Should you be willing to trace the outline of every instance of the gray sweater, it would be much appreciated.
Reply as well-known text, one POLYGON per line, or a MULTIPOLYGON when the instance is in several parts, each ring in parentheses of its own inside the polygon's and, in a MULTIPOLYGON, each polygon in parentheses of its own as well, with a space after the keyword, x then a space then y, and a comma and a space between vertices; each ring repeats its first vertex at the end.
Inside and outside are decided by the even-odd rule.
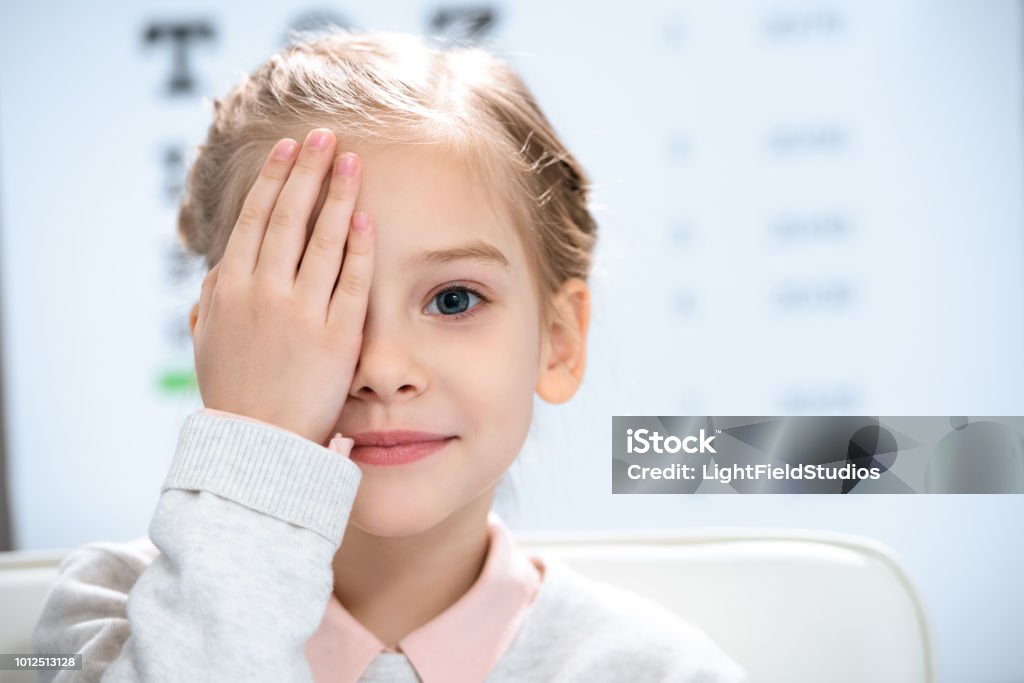
MULTIPOLYGON (((313 682, 303 646, 319 626, 333 587, 332 560, 339 548, 362 474, 357 464, 333 451, 283 429, 197 411, 184 420, 175 454, 146 537, 125 543, 91 542, 66 555, 31 637, 35 653, 83 653, 83 671, 42 672, 39 681, 168 682, 234 681, 313 682)), ((583 576, 555 557, 543 556, 546 568, 542 584, 514 640, 485 680, 489 683, 535 681, 735 683, 746 680, 746 672, 700 630, 649 599, 583 576)), ((418 682, 416 672, 402 653, 381 653, 364 672, 359 681, 418 682)))

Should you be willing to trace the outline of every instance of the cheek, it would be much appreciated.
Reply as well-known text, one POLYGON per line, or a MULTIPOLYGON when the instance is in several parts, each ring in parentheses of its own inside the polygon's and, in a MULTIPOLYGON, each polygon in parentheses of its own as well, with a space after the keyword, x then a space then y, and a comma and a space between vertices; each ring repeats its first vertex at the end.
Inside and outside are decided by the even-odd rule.
POLYGON ((468 429, 484 452, 501 452, 500 463, 514 458, 526 437, 531 419, 537 374, 538 356, 536 322, 529 326, 525 315, 498 317, 460 335, 460 339, 446 349, 446 382, 462 407, 460 411, 468 429))
POLYGON ((465 329, 453 331, 443 343, 446 381, 461 386, 460 393, 472 392, 489 403, 493 400, 515 401, 524 397, 532 400, 539 360, 537 324, 524 315, 510 315, 508 311, 492 311, 482 314, 481 320, 466 325, 465 329))

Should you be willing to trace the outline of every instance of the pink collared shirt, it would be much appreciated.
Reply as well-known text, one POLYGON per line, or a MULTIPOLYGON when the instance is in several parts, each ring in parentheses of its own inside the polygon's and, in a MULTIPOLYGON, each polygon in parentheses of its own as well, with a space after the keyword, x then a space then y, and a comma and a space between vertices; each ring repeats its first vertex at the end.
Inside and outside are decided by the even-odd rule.
MULTIPOLYGON (((444 611, 402 638, 395 649, 387 646, 355 619, 331 592, 321 624, 306 644, 305 653, 317 683, 355 683, 379 653, 403 653, 424 683, 443 683, 483 681, 509 647, 538 591, 543 578, 544 564, 539 557, 526 555, 517 545, 504 521, 492 509, 487 517, 488 550, 481 573, 466 593, 444 611)), ((347 456, 351 446, 335 438, 328 447, 347 456)), ((206 412, 273 425, 240 415, 204 408, 206 412)))

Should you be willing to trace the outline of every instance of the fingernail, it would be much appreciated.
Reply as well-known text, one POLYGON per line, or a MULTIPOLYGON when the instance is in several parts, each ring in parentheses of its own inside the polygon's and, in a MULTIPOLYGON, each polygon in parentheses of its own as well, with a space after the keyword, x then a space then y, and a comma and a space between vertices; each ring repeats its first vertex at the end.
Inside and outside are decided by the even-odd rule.
POLYGON ((280 160, 285 160, 290 158, 296 149, 297 145, 293 140, 280 140, 275 146, 273 152, 273 158, 280 160))
POLYGON ((354 440, 348 437, 344 437, 338 432, 331 440, 329 444, 329 449, 341 452, 345 452, 351 449, 354 444, 354 440))
POLYGON ((356 232, 365 233, 369 231, 369 218, 367 214, 363 212, 356 212, 354 216, 354 225, 356 232))
POLYGON ((336 164, 336 173, 343 176, 350 176, 354 175, 355 167, 355 157, 351 154, 347 153, 340 156, 336 164))
POLYGON ((319 130, 319 129, 310 133, 307 143, 308 146, 317 149, 321 149, 327 146, 328 138, 328 132, 325 130, 319 130))

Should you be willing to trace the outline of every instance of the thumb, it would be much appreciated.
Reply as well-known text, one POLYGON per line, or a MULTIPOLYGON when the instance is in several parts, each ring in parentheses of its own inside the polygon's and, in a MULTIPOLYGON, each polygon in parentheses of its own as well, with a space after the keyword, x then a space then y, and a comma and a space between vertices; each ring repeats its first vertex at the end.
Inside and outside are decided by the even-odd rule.
POLYGON ((199 304, 199 310, 196 318, 196 325, 201 324, 205 322, 209 309, 212 298, 212 294, 215 287, 219 272, 221 262, 218 262, 207 274, 203 279, 199 304))

